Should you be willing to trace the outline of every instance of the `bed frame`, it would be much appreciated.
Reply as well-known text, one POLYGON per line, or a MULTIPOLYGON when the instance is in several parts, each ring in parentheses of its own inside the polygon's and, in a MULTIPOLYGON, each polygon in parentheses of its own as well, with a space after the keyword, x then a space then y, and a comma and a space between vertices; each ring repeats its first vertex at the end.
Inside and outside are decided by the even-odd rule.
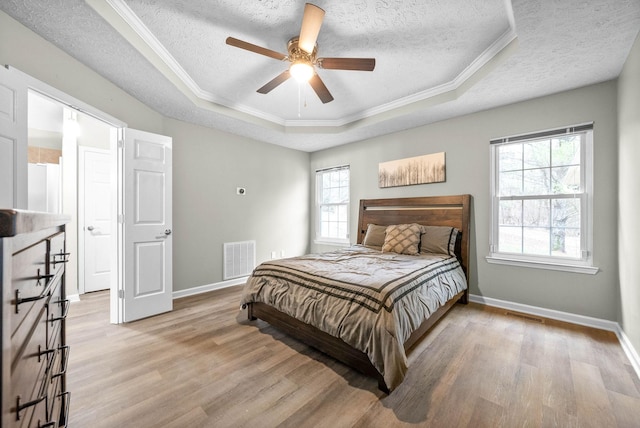
MULTIPOLYGON (((466 195, 448 196, 360 200, 360 206, 357 243, 362 243, 367 229, 368 224, 387 225, 409 223, 416 223, 424 225, 451 226, 458 228, 461 232, 457 241, 455 252, 462 266, 469 285, 470 209, 471 195, 466 195)), ((353 348, 341 340, 283 313, 264 303, 255 302, 248 304, 248 316, 250 320, 261 319, 293 337, 323 352, 365 374, 377 378, 379 390, 389 393, 389 389, 382 376, 372 364, 365 353, 353 348)), ((409 350, 436 322, 458 302, 466 304, 468 300, 468 289, 457 294, 429 317, 409 338, 404 344, 405 351, 409 350)))

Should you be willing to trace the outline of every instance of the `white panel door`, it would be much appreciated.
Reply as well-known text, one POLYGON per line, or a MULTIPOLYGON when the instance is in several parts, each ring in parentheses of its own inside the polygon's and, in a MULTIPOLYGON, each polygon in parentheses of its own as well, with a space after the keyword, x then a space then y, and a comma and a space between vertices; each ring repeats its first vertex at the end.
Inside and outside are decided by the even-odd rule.
POLYGON ((123 321, 127 322, 172 310, 172 138, 130 129, 124 131, 124 256, 124 284, 123 321))
POLYGON ((111 285, 112 266, 113 248, 112 242, 114 238, 111 199, 112 184, 111 179, 112 158, 109 151, 81 146, 79 152, 80 161, 79 166, 80 175, 79 184, 80 237, 81 249, 84 263, 81 262, 80 292, 90 292, 109 289, 111 285))
POLYGON ((14 71, 0 66, 0 208, 16 208, 27 209, 27 114, 27 85, 14 71))

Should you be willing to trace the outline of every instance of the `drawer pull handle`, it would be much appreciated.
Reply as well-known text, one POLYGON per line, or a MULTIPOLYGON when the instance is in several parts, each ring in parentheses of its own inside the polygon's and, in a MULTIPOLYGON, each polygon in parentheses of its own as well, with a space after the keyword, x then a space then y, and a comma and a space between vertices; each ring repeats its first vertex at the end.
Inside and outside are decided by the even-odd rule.
POLYGON ((52 259, 51 263, 55 265, 55 264, 62 263, 67 263, 69 260, 70 253, 68 252, 62 252, 58 253, 52 254, 52 259), (63 259, 59 260, 58 261, 57 257, 61 257, 63 259))
POLYGON ((68 363, 70 351, 70 345, 66 345, 59 348, 58 349, 62 350, 63 354, 64 354, 63 358, 64 358, 62 366, 60 372, 57 373, 52 375, 52 379, 61 376, 65 374, 67 370, 68 363))
POLYGON ((44 355, 48 355, 57 351, 57 348, 46 349, 42 350, 41 347, 41 345, 38 345, 38 362, 41 362, 41 357, 44 355))
POLYGON ((55 274, 49 274, 41 275, 40 273, 40 269, 37 270, 37 275, 36 277, 37 281, 36 285, 40 285, 41 280, 43 279, 47 280, 55 276, 55 274))
POLYGON ((48 286, 40 295, 31 297, 24 298, 20 298, 20 290, 16 289, 15 294, 15 312, 19 314, 19 306, 20 304, 40 300, 48 296, 49 288, 48 286))
POLYGON ((30 407, 34 406, 48 398, 46 392, 45 394, 31 401, 21 404, 21 397, 19 394, 17 397, 16 416, 16 420, 20 421, 20 413, 24 410, 30 407))
POLYGON ((70 306, 70 299, 66 299, 61 301, 55 302, 64 306, 63 314, 59 317, 53 317, 53 314, 50 320, 52 326, 55 321, 60 321, 65 319, 68 315, 69 310, 70 306))
POLYGON ((63 392, 65 393, 58 394, 57 398, 64 400, 64 412, 61 417, 60 415, 51 415, 51 417, 57 418, 44 424, 38 424, 38 428, 46 428, 50 427, 59 428, 66 427, 67 423, 67 416, 69 411, 70 397, 70 392, 63 392), (58 425, 59 421, 63 421, 64 422, 58 425))
POLYGON ((45 287, 41 294, 37 296, 30 297, 24 298, 20 298, 20 290, 18 289, 15 290, 15 313, 19 313, 19 304, 40 300, 50 295, 50 291, 54 280, 52 279, 47 282, 45 287))
POLYGON ((60 418, 60 423, 58 426, 59 428, 63 428, 67 426, 68 422, 70 403, 70 395, 71 395, 69 391, 60 394, 57 396, 64 400, 63 409, 64 407, 64 412, 62 416, 60 418))
POLYGON ((36 286, 42 285, 41 284, 41 280, 46 279, 44 280, 49 280, 55 276, 55 274, 46 274, 44 275, 40 274, 40 269, 38 268, 35 276, 28 277, 24 277, 23 279, 32 280, 36 280, 36 286))

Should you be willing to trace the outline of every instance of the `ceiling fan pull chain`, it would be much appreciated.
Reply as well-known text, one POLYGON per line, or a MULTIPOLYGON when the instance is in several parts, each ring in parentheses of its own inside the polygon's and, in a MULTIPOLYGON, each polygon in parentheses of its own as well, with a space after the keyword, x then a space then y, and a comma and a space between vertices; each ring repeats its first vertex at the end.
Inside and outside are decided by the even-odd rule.
POLYGON ((307 106, 307 92, 306 87, 305 85, 304 94, 304 108, 308 107, 307 106))
POLYGON ((301 86, 302 86, 300 82, 298 82, 298 118, 302 117, 301 116, 301 86))

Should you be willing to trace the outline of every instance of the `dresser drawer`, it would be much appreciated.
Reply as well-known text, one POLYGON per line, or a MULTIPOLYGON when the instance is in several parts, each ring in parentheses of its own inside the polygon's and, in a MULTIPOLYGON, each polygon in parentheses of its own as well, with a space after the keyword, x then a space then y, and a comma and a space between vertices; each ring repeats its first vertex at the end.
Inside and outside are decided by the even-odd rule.
POLYGON ((42 307, 44 303, 42 300, 45 295, 45 291, 52 277, 47 275, 47 267, 46 263, 47 251, 47 242, 44 240, 21 251, 14 254, 12 258, 12 271, 11 295, 13 298, 13 306, 9 312, 12 314, 11 321, 11 331, 12 335, 20 328, 22 324, 33 324, 33 314, 29 315, 35 307, 37 309, 42 307))
MULTIPOLYGON (((56 408, 56 402, 59 402, 59 397, 62 393, 61 388, 61 380, 59 376, 52 376, 48 378, 47 392, 48 400, 47 416, 50 421, 59 419, 60 408, 56 408), (57 411, 58 416, 57 418, 54 416, 57 411)), ((54 362, 56 371, 60 370, 60 363, 61 353, 54 362)))
POLYGON ((55 405, 60 403, 61 397, 64 392, 65 384, 63 380, 67 370, 70 353, 70 349, 69 346, 58 347, 51 365, 47 373, 46 381, 47 395, 49 397, 47 413, 49 420, 55 420, 59 419, 60 413, 60 408, 55 405))
POLYGON ((47 332, 47 343, 50 349, 62 344, 61 339, 62 324, 67 317, 70 306, 70 300, 61 298, 62 278, 56 277, 60 280, 52 287, 51 293, 52 292, 51 296, 47 298, 47 302, 46 306, 47 310, 47 320, 46 324, 47 332))
MULTIPOLYGON (((46 328, 44 324, 46 321, 46 312, 43 307, 37 324, 32 331, 23 349, 19 353, 13 354, 16 358, 12 361, 11 367, 12 371, 12 386, 10 398, 18 406, 13 410, 19 412, 19 418, 22 422, 24 415, 30 414, 30 409, 38 404, 42 401, 46 401, 44 383, 48 366, 51 360, 47 358, 46 345, 46 328), (29 406, 30 401, 35 405, 29 406)), ((45 411, 45 415, 42 420, 46 419, 46 402, 44 406, 45 411)))
POLYGON ((49 422, 55 422, 56 427, 64 417, 61 412, 68 412, 68 407, 65 406, 69 399, 69 394, 64 392, 65 386, 64 376, 65 377, 68 365, 70 353, 70 347, 64 345, 63 328, 63 322, 68 312, 69 306, 69 301, 60 302, 59 296, 54 294, 48 306, 48 319, 47 323, 48 329, 48 344, 50 351, 50 361, 48 364, 47 374, 45 379, 48 399, 47 416, 49 422))
POLYGON ((30 428, 43 427, 48 422, 47 413, 47 399, 44 399, 33 405, 29 407, 21 412, 20 420, 17 421, 15 426, 21 428, 30 428))
MULTIPOLYGON (((11 338, 11 343, 12 355, 18 355, 30 332, 34 325, 38 325, 37 328, 41 328, 46 337, 47 333, 49 316, 49 308, 51 300, 59 301, 60 297, 52 296, 52 291, 56 291, 59 296, 62 285, 62 272, 53 278, 50 278, 46 285, 42 287, 38 286, 40 294, 30 297, 34 299, 18 305, 19 312, 11 311, 8 315, 13 331, 11 338), (23 312, 25 305, 28 309, 23 312)), ((26 298, 19 292, 18 299, 26 298)), ((44 343, 46 345, 46 339, 44 343)))
MULTIPOLYGON (((63 329, 61 323, 56 321, 52 322, 51 319, 51 313, 47 319, 46 326, 47 324, 47 348, 46 352, 48 361, 52 361, 61 348, 65 344, 64 342, 63 329)), ((47 363, 49 367, 52 367, 51 363, 47 363)))
POLYGON ((55 350, 63 346, 64 344, 61 325, 56 323, 57 324, 52 325, 49 321, 48 324, 51 328, 47 331, 47 339, 48 353, 53 354, 53 350, 55 350))
POLYGON ((65 251, 65 235, 64 231, 59 233, 48 238, 49 244, 49 255, 48 260, 50 273, 56 273, 60 271, 68 260, 69 256, 65 251))
POLYGON ((51 406, 50 413, 48 417, 51 422, 55 421, 56 425, 52 426, 62 428, 67 426, 67 421, 69 409, 70 401, 70 392, 62 392, 51 398, 51 406))

